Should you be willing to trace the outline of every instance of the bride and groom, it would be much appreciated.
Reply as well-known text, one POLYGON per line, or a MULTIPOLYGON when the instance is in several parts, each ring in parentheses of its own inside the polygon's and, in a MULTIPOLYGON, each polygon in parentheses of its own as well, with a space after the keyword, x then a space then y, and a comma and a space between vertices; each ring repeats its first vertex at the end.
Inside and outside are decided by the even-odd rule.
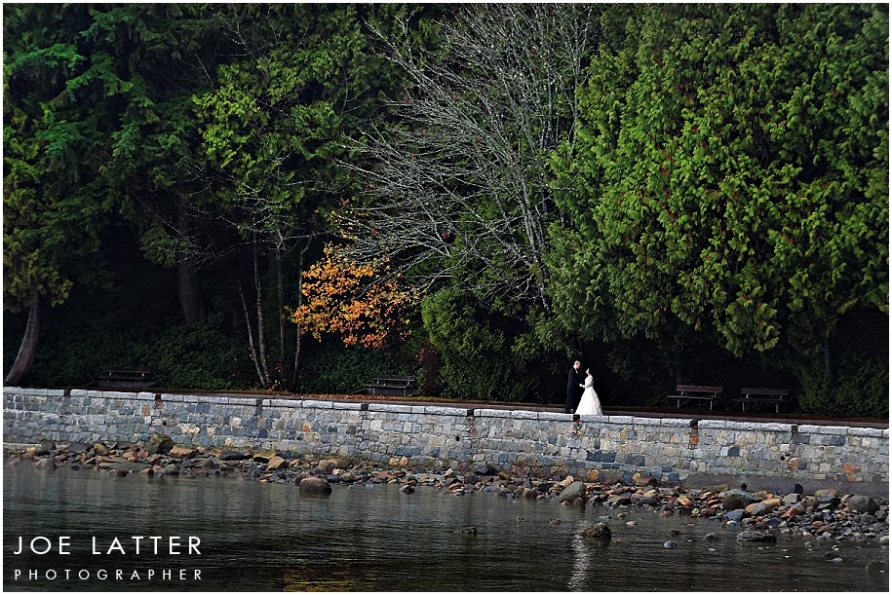
POLYGON ((565 407, 565 412, 570 414, 575 403, 575 399, 578 392, 578 388, 583 388, 584 391, 578 405, 575 410, 575 413, 581 415, 603 415, 599 398, 593 386, 593 378, 589 368, 585 372, 586 376, 584 382, 580 382, 580 377, 579 370, 582 364, 576 360, 568 375, 567 392, 567 399, 565 407))

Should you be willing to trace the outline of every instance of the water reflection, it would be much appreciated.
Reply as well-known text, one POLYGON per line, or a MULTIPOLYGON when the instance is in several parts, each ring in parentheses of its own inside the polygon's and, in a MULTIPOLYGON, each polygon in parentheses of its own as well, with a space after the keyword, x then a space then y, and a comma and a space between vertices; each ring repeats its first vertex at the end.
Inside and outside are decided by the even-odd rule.
POLYGON ((573 554, 573 570, 567 586, 567 590, 572 591, 585 591, 585 585, 592 559, 595 549, 591 543, 586 543, 582 537, 577 534, 572 538, 573 554))
POLYGON ((337 487, 329 498, 301 497, 297 486, 260 484, 229 479, 150 479, 139 476, 115 478, 94 471, 61 469, 45 475, 24 464, 4 469, 4 589, 9 590, 53 590, 350 591, 794 591, 864 591, 887 590, 888 577, 872 577, 864 568, 871 559, 889 560, 887 551, 876 546, 840 545, 840 562, 832 563, 825 557, 829 544, 807 548, 801 539, 781 540, 777 545, 750 547, 735 543, 736 532, 717 522, 681 517, 662 518, 645 510, 630 508, 626 519, 617 519, 615 510, 597 507, 583 511, 548 501, 509 500, 486 492, 457 496, 423 487, 408 496, 392 485, 337 487), (198 535, 201 539, 201 558, 178 556, 150 558, 107 557, 75 552, 70 556, 12 556, 19 535, 72 535, 72 542, 94 534, 106 540, 118 535, 198 535), (16 568, 144 568, 148 565, 175 569, 201 568, 201 582, 76 581, 70 583, 11 580, 16 568), (612 530, 614 540, 600 548, 578 537, 583 526, 604 520, 612 530), (455 528, 477 525, 477 536, 455 534, 455 528), (671 536, 681 547, 668 551, 662 545, 671 536), (714 542, 703 539, 710 531, 720 538, 714 542))

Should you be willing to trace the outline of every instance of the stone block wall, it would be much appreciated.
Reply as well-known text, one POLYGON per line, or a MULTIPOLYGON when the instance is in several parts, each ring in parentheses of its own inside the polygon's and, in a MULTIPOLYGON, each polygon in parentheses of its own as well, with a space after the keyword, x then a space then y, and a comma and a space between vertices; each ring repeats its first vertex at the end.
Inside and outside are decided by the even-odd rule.
POLYGON ((145 392, 27 389, 7 386, 4 390, 4 442, 35 443, 45 440, 90 442, 147 440, 154 432, 168 434, 178 444, 237 449, 249 447, 285 451, 300 455, 360 457, 383 464, 412 467, 472 469, 482 464, 514 474, 561 475, 570 474, 594 481, 610 477, 629 481, 638 473, 666 481, 681 481, 691 474, 780 477, 795 480, 829 480, 853 482, 889 482, 889 429, 621 416, 583 416, 575 422, 572 415, 537 411, 231 396, 201 396, 145 392))

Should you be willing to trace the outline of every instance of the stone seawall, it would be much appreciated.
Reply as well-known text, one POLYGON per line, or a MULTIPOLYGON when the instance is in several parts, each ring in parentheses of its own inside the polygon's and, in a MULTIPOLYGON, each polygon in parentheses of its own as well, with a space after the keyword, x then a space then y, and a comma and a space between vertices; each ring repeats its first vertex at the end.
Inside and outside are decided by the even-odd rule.
POLYGON ((552 476, 569 474, 594 481, 610 476, 630 482, 635 474, 650 475, 661 481, 681 481, 689 476, 778 477, 805 483, 819 481, 889 483, 889 429, 621 416, 583 416, 575 422, 572 415, 538 411, 227 396, 201 396, 144 392, 4 388, 4 442, 37 443, 44 440, 88 442, 105 441, 145 441, 154 433, 168 434, 177 444, 237 449, 248 447, 286 451, 301 455, 358 457, 393 466, 462 469, 484 464, 510 473, 552 476))

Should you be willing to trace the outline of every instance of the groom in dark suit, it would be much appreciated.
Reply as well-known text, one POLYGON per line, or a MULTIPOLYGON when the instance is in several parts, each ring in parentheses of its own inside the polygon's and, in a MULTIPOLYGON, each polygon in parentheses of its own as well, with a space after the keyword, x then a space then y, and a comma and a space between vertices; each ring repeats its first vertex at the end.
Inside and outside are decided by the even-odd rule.
POLYGON ((581 396, 582 380, 580 372, 581 362, 578 360, 574 362, 573 367, 569 370, 567 379, 566 394, 565 413, 573 413, 578 405, 581 396))

